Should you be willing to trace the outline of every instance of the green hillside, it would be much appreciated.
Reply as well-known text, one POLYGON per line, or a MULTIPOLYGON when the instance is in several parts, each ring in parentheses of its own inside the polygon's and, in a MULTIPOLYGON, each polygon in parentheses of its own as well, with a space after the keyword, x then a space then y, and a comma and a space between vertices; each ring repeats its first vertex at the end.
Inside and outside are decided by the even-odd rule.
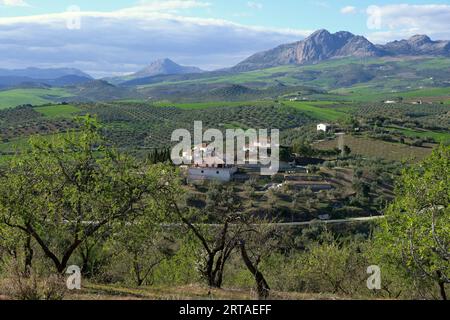
POLYGON ((72 96, 69 92, 64 89, 60 88, 50 88, 46 89, 40 88, 25 88, 23 89, 15 89, 0 91, 0 109, 8 108, 13 107, 20 105, 26 104, 39 105, 54 102, 72 96))
POLYGON ((364 59, 346 58, 337 60, 331 60, 312 65, 291 65, 234 74, 211 75, 206 74, 190 77, 187 81, 183 76, 161 78, 160 82, 140 86, 139 89, 169 85, 185 85, 197 83, 210 84, 228 83, 239 84, 251 84, 255 86, 268 86, 282 83, 286 85, 308 85, 321 87, 329 89, 335 89, 341 87, 349 87, 358 83, 371 83, 371 87, 376 83, 382 88, 396 87, 400 86, 418 88, 422 86, 441 86, 446 80, 446 74, 450 68, 450 58, 420 58, 399 60, 392 58, 378 58, 364 59))

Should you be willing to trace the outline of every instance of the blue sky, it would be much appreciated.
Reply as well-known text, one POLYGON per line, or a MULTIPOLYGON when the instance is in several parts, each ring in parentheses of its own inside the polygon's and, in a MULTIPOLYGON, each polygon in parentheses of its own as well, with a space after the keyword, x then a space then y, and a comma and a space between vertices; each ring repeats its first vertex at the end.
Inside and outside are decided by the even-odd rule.
POLYGON ((195 65, 210 70, 231 66, 255 52, 268 49, 283 43, 301 40, 315 30, 324 28, 333 32, 344 30, 363 35, 378 44, 397 39, 405 38, 418 33, 430 35, 434 39, 450 39, 450 5, 448 1, 403 1, 303 0, 161 0, 157 1, 121 0, 81 0, 0 0, 0 68, 17 68, 29 66, 65 66, 78 67, 99 77, 136 71, 155 59, 168 57, 182 64, 195 65), (77 5, 80 10, 80 29, 67 29, 66 22, 74 16, 67 14, 67 7, 77 5), (375 5, 375 11, 368 9, 375 5))

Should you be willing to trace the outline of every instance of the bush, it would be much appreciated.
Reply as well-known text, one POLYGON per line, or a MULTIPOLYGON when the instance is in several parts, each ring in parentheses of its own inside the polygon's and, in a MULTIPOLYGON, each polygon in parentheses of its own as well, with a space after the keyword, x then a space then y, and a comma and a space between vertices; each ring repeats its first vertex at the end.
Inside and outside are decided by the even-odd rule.
POLYGON ((10 277, 3 280, 0 287, 0 292, 12 298, 20 300, 61 300, 63 299, 67 289, 63 277, 59 275, 53 274, 48 276, 38 275, 34 270, 30 270, 28 275, 26 275, 19 271, 17 264, 14 263, 11 267, 11 271, 9 273, 10 277))

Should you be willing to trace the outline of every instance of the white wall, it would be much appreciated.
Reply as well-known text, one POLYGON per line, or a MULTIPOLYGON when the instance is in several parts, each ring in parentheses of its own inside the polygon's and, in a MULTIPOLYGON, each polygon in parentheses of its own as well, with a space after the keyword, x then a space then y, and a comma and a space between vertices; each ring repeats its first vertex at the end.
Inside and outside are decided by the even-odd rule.
POLYGON ((233 174, 238 170, 235 167, 231 168, 203 168, 191 167, 188 171, 188 180, 216 180, 226 182, 231 180, 233 174))

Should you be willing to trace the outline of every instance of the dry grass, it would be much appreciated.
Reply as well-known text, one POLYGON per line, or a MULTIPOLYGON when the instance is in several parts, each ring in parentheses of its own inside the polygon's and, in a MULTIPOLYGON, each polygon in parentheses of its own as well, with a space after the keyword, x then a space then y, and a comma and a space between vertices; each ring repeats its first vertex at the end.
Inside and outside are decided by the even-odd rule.
MULTIPOLYGON (((73 300, 255 300, 256 296, 253 290, 233 289, 213 289, 203 286, 195 284, 176 287, 151 287, 133 288, 111 285, 105 285, 84 283, 82 290, 72 292, 66 295, 66 299, 73 300)), ((280 300, 337 300, 341 298, 330 294, 313 294, 289 292, 272 292, 271 299, 280 300)))

